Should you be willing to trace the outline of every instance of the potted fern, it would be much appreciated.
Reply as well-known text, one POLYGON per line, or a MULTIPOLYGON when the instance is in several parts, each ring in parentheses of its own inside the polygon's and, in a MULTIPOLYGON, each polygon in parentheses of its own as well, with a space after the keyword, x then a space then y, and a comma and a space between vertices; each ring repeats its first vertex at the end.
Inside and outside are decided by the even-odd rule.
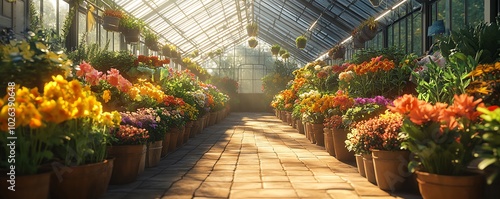
POLYGON ((302 36, 298 36, 296 39, 296 44, 297 48, 302 49, 304 49, 306 45, 307 39, 304 35, 300 35, 302 36))

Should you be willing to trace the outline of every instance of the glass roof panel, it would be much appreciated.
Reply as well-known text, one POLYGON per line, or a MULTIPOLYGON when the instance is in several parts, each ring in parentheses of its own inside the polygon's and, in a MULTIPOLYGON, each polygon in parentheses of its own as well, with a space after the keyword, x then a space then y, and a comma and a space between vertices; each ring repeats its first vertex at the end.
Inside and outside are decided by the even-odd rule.
POLYGON ((349 36, 353 29, 370 16, 379 16, 385 9, 389 9, 402 0, 384 0, 381 6, 374 8, 367 0, 331 1, 319 0, 297 1, 283 1, 253 0, 253 10, 250 6, 249 1, 235 0, 191 0, 187 1, 173 0, 115 0, 115 2, 127 12, 143 20, 162 37, 161 41, 166 41, 177 45, 183 53, 198 49, 203 54, 210 50, 238 43, 246 44, 247 37, 245 27, 248 20, 254 18, 259 25, 258 39, 272 44, 277 43, 285 47, 302 62, 307 62, 325 52, 334 45, 340 42, 349 36), (305 50, 299 50, 295 48, 295 38, 299 35, 304 34, 311 25, 322 13, 323 15, 311 32, 311 38, 305 50))

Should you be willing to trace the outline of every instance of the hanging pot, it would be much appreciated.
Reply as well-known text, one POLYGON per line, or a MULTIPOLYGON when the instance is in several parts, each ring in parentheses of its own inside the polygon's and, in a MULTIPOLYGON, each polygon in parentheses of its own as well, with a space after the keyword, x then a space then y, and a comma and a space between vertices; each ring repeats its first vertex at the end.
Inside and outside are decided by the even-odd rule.
POLYGON ((307 40, 301 40, 296 42, 296 47, 300 49, 304 49, 306 46, 307 40))
POLYGON ((140 30, 138 29, 134 29, 122 28, 122 33, 124 36, 127 43, 132 43, 139 42, 140 38, 140 30))
POLYGON ((360 49, 365 47, 365 41, 358 35, 359 33, 353 37, 353 45, 354 49, 360 49))
POLYGON ((251 40, 248 40, 249 47, 254 48, 258 45, 258 41, 253 39, 249 39, 251 40))
POLYGON ((120 18, 112 16, 103 16, 103 24, 102 24, 104 29, 108 31, 115 32, 120 32, 119 26, 120 20, 120 18))
POLYGON ((344 58, 345 54, 345 47, 340 47, 338 50, 333 53, 332 58, 333 59, 340 59, 344 58))
POLYGON ((380 4, 384 1, 382 0, 369 0, 373 7, 377 7, 381 5, 380 4))
POLYGON ((374 29, 369 29, 371 28, 367 25, 363 27, 359 33, 359 35, 364 42, 369 41, 373 39, 376 35, 377 33, 378 25, 375 26, 374 29))

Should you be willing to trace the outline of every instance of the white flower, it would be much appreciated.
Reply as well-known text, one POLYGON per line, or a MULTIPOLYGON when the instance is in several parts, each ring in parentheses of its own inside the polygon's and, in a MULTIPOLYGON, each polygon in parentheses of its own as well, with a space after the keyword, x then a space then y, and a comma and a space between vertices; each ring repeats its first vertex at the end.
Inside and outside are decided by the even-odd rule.
POLYGON ((321 66, 319 65, 317 65, 313 68, 317 71, 321 70, 321 66))

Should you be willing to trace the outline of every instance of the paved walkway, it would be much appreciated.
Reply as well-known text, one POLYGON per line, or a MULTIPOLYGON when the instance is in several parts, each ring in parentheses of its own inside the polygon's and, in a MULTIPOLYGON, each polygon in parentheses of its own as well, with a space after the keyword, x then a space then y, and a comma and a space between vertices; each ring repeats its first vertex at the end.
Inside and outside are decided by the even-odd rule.
POLYGON ((379 199, 398 198, 419 198, 418 196, 402 193, 389 193, 381 190, 359 175, 355 166, 338 161, 327 153, 324 148, 309 143, 305 136, 280 121, 273 115, 265 113, 232 113, 223 122, 208 128, 204 132, 189 140, 187 144, 164 158, 158 167, 148 168, 141 174, 136 182, 119 186, 111 185, 103 199, 141 199, 166 198, 170 199, 183 198, 302 198, 375 198, 379 199))

